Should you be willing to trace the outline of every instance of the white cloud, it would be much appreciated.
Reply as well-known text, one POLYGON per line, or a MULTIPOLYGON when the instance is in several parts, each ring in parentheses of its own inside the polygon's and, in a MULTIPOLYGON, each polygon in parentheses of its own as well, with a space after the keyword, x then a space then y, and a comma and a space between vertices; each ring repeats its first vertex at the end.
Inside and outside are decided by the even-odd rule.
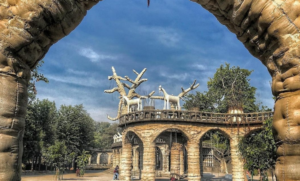
POLYGON ((208 67, 201 64, 194 64, 194 66, 192 66, 200 70, 206 70, 207 68, 208 67))
POLYGON ((79 53, 82 57, 83 56, 89 59, 90 59, 91 62, 97 62, 103 60, 113 60, 117 59, 117 56, 105 54, 101 54, 94 51, 93 49, 89 48, 81 48, 79 49, 79 53))
POLYGON ((167 78, 168 79, 172 79, 183 80, 187 79, 188 75, 187 73, 181 74, 169 74, 171 73, 167 74, 163 72, 161 73, 160 74, 160 75, 167 78))
POLYGON ((84 76, 86 77, 80 76, 75 76, 77 77, 71 76, 61 76, 51 75, 47 75, 47 77, 51 82, 51 80, 63 83, 68 83, 82 86, 93 87, 97 87, 103 83, 104 81, 104 80, 93 78, 95 77, 90 77, 84 76))
POLYGON ((149 34, 149 32, 153 36, 161 43, 166 46, 171 47, 173 47, 177 45, 181 38, 179 34, 176 30, 170 28, 156 27, 140 27, 140 29, 141 31, 146 33, 149 34))
POLYGON ((80 71, 68 68, 67 71, 67 73, 80 76, 87 76, 89 73, 85 71, 80 71))

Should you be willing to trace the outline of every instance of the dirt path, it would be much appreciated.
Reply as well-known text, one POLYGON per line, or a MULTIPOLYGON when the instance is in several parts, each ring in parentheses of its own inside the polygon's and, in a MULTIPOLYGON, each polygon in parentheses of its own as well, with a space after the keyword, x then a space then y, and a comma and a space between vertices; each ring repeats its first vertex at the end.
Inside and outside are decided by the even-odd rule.
MULTIPOLYGON (((68 173, 63 175, 63 180, 76 181, 76 180, 81 181, 81 180, 92 181, 96 180, 101 181, 111 181, 113 177, 113 169, 109 169, 104 171, 99 170, 95 171, 87 170, 84 176, 85 177, 76 177, 76 174, 74 173, 68 173)), ((54 174, 45 174, 27 175, 23 174, 22 177, 22 181, 56 181, 55 176, 54 174)))

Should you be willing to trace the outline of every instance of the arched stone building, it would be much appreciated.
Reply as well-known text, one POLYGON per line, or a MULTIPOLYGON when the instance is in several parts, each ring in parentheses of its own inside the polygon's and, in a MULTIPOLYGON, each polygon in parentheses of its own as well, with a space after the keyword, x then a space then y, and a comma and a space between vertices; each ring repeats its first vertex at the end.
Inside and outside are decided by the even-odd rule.
POLYGON ((119 127, 123 128, 122 137, 122 142, 113 145, 113 165, 120 165, 120 177, 124 180, 129 180, 132 178, 139 178, 144 181, 154 181, 156 177, 175 175, 173 176, 177 177, 186 176, 189 181, 200 181, 203 170, 203 162, 206 162, 203 157, 201 140, 205 133, 213 130, 217 130, 224 134, 230 141, 231 160, 233 180, 240 181, 244 180, 243 162, 237 151, 238 139, 253 131, 261 129, 263 121, 273 116, 273 112, 253 113, 227 114, 223 113, 206 113, 197 111, 165 110, 142 110, 122 115, 119 120, 119 127))
POLYGON ((91 151, 91 155, 89 159, 89 161, 87 165, 87 169, 104 169, 111 168, 113 165, 113 150, 111 149, 92 149, 91 151))

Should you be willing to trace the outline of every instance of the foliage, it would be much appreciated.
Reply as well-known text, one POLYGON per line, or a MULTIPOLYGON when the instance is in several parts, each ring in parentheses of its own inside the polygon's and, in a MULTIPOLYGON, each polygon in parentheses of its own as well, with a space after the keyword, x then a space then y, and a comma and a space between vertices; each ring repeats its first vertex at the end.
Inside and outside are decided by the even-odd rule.
POLYGON ((241 139, 238 146, 241 154, 244 159, 244 167, 252 173, 256 170, 263 172, 270 168, 273 168, 275 164, 276 158, 276 148, 275 141, 273 137, 272 126, 272 119, 269 119, 264 122, 263 130, 252 133, 248 136, 241 139))
POLYGON ((86 165, 89 161, 89 159, 91 155, 87 153, 89 152, 84 150, 83 150, 80 156, 78 156, 76 161, 78 166, 80 170, 80 174, 81 176, 84 175, 85 171, 86 165))
POLYGON ((112 124, 105 122, 96 122, 95 125, 94 142, 94 147, 102 149, 106 149, 110 148, 113 143, 113 137, 117 132, 117 128, 118 124, 112 124))
POLYGON ((183 106, 184 108, 189 109, 194 107, 198 107, 201 111, 208 112, 213 112, 215 108, 214 107, 210 97, 207 92, 202 93, 197 91, 196 90, 196 94, 188 94, 187 96, 183 97, 183 99, 185 102, 183 106))
POLYGON ((92 142, 94 138, 93 132, 94 130, 94 121, 84 109, 82 105, 68 106, 62 105, 59 110, 58 112, 57 133, 57 139, 60 141, 64 141, 66 145, 68 154, 72 153, 73 152, 77 155, 79 155, 83 149, 88 150, 92 146, 92 142))
POLYGON ((225 66, 221 65, 217 70, 212 79, 211 77, 207 83, 208 91, 203 93, 198 92, 194 95, 190 94, 186 96, 184 106, 183 104, 184 108, 188 109, 192 106, 196 106, 200 108, 200 110, 204 111, 226 113, 228 110, 228 108, 243 108, 244 112, 254 112, 258 110, 258 107, 255 103, 256 99, 255 96, 256 88, 251 86, 249 82, 250 80, 248 77, 251 75, 252 71, 238 67, 230 67, 230 64, 226 63, 225 66))
POLYGON ((253 72, 246 69, 242 69, 239 67, 230 67, 230 64, 226 63, 225 66, 221 65, 217 70, 212 79, 211 77, 207 84, 208 86, 208 91, 211 96, 213 102, 218 105, 218 112, 227 112, 228 108, 231 107, 238 108, 242 107, 244 110, 244 112, 253 112, 256 110, 255 103, 255 94, 256 88, 251 86, 248 78, 251 74, 253 72))
POLYGON ((202 137, 203 144, 204 143, 209 144, 214 151, 214 158, 218 160, 220 163, 221 168, 221 172, 228 173, 228 169, 227 164, 230 160, 230 142, 228 138, 221 132, 217 130, 213 130, 208 132, 202 137))
POLYGON ((53 163, 53 165, 59 169, 63 167, 65 160, 65 156, 67 153, 67 148, 64 142, 55 141, 54 145, 48 147, 46 153, 45 152, 45 157, 48 162, 53 163))
POLYGON ((24 142, 24 146, 23 161, 27 161, 33 157, 41 157, 42 153, 42 150, 51 145, 54 144, 55 138, 55 127, 57 116, 57 112, 56 108, 55 103, 45 99, 41 101, 37 99, 28 106, 27 113, 25 120, 25 124, 26 124, 23 142, 24 142))
POLYGON ((29 82, 28 89, 28 98, 29 96, 28 102, 29 104, 33 101, 35 100, 37 92, 35 85, 37 82, 42 81, 46 83, 50 82, 49 81, 43 74, 39 72, 44 62, 42 59, 36 66, 35 68, 31 70, 31 78, 29 82))

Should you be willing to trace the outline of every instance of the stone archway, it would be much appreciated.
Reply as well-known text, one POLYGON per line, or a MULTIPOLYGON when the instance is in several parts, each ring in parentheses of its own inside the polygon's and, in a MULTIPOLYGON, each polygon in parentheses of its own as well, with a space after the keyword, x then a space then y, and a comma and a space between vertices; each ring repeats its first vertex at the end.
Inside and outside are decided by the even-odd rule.
POLYGON ((101 153, 100 157, 99 158, 99 164, 102 165, 107 165, 108 163, 109 155, 106 153, 101 153))
MULTIPOLYGON (((299 13, 300 6, 297 0, 286 1, 260 0, 240 1, 228 0, 224 1, 208 0, 193 0, 212 13, 223 24, 242 42, 252 55, 259 59, 267 68, 272 77, 272 91, 277 100, 275 104, 274 127, 276 140, 282 142, 277 151, 279 157, 276 166, 276 173, 278 180, 300 180, 300 173, 294 168, 300 168, 300 154, 294 152, 300 145, 299 117, 295 116, 300 108, 300 85, 298 81, 300 74, 298 69, 300 53, 299 48, 299 40, 300 28, 299 13)), ((0 72, 2 89, 0 97, 1 101, 0 105, 2 109, 0 125, 3 131, 1 133, 0 158, 4 161, 0 163, 0 175, 5 180, 20 180, 20 176, 22 152, 22 140, 25 123, 24 118, 26 113, 27 99, 27 84, 30 78, 30 71, 44 56, 53 44, 71 32, 81 21, 89 9, 100 0, 80 1, 71 0, 63 1, 44 0, 30 1, 21 0, 16 1, 3 0, 0 5, 2 15, 0 21, 1 30, 0 37, 1 41, 0 58, 0 72)))
MULTIPOLYGON (((232 173, 231 170, 231 164, 229 168, 228 163, 229 162, 231 162, 230 155, 230 142, 232 135, 227 133, 231 131, 221 128, 209 128, 211 129, 207 129, 201 133, 200 140, 200 168, 201 176, 203 176, 203 172, 220 172, 228 174, 228 173, 232 173)), ((236 178, 236 173, 233 173, 234 178, 236 178)))
POLYGON ((91 164, 97 164, 97 161, 98 153, 96 152, 92 154, 91 159, 91 164))

